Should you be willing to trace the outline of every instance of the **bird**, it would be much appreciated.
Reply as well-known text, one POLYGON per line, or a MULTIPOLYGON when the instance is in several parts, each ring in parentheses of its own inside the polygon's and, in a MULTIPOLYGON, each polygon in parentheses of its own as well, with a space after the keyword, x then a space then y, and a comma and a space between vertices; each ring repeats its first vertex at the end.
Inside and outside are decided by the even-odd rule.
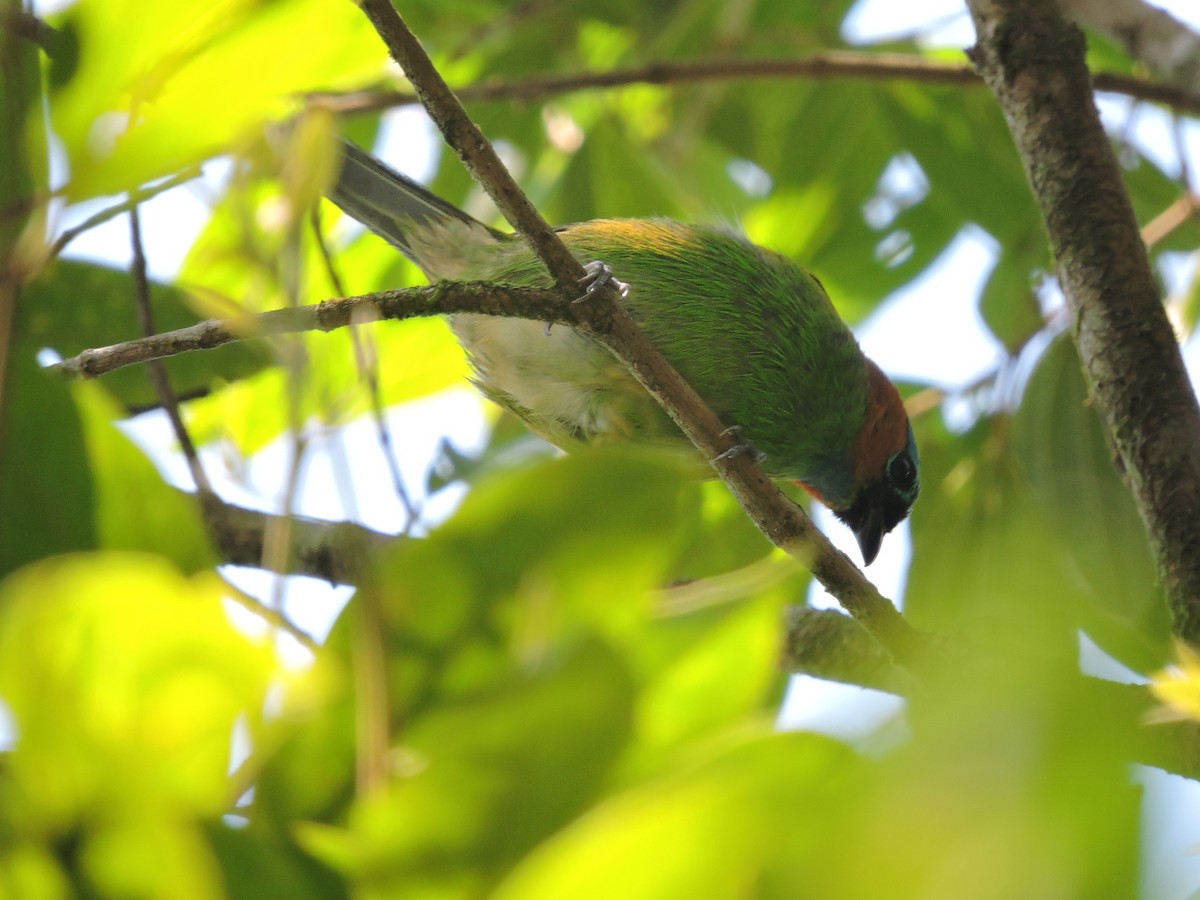
MULTIPOLYGON (((766 475, 800 485, 853 531, 866 566, 875 560, 884 537, 907 516, 920 491, 919 457, 912 427, 897 389, 877 365, 865 356, 819 280, 802 265, 758 245, 726 225, 687 224, 665 218, 606 218, 556 228, 566 247, 595 275, 615 274, 625 307, 649 339, 720 418, 737 432, 739 444, 753 448, 766 475)), ((535 433, 565 450, 582 443, 682 440, 682 434, 624 365, 594 339, 574 328, 515 318, 459 313, 449 323, 469 357, 475 385, 489 398, 518 415, 535 433)), ((523 238, 489 227, 350 142, 342 140, 338 175, 325 194, 333 203, 410 258, 430 280, 468 280, 527 287, 552 287, 550 276, 523 238)))

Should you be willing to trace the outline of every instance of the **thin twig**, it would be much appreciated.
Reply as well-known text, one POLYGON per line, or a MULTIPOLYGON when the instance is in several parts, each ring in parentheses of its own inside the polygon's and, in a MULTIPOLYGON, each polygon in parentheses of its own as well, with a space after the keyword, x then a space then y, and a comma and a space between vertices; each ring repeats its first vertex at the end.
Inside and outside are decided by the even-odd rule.
MULTIPOLYGON (((384 412, 378 373, 378 357, 370 333, 359 327, 361 323, 351 323, 349 330, 360 375, 365 382, 371 405, 371 414, 375 427, 378 442, 391 478, 393 488, 406 514, 406 530, 414 527, 419 519, 420 512, 404 484, 396 455, 391 433, 384 412)), ((311 224, 313 233, 334 292, 343 298, 347 293, 324 237, 320 216, 320 204, 314 204, 311 213, 311 224)))
POLYGON ((273 607, 242 591, 226 581, 229 598, 274 628, 284 632, 306 649, 315 655, 320 649, 320 644, 310 635, 293 622, 282 609, 273 607))
POLYGON ((352 620, 354 648, 352 659, 357 694, 356 701, 356 734, 358 751, 356 757, 356 780, 359 795, 376 794, 387 782, 389 748, 394 737, 389 694, 389 673, 387 645, 387 631, 380 592, 368 568, 364 566, 365 579, 357 591, 352 620))
MULTIPOLYGON (((304 426, 302 407, 303 385, 308 373, 308 358, 304 346, 296 337, 288 335, 275 344, 281 361, 288 373, 286 398, 291 452, 286 472, 278 528, 268 531, 264 551, 264 561, 273 569, 286 559, 290 545, 296 505, 302 481, 303 468, 309 445, 309 438, 304 426)), ((278 265, 279 277, 289 310, 299 308, 302 224, 296 217, 292 217, 283 242, 278 265)), ((283 609, 288 580, 276 578, 272 590, 272 604, 278 609, 283 609)))
POLYGON ((95 378, 126 366, 194 351, 212 349, 229 343, 274 335, 314 331, 336 331, 364 318, 401 319, 466 312, 497 316, 522 317, 563 325, 574 321, 557 290, 510 287, 483 282, 440 282, 429 286, 394 290, 323 301, 317 304, 277 310, 235 320, 208 320, 184 328, 82 352, 50 367, 68 378, 95 378))
POLYGON ((25 39, 34 43, 49 56, 54 57, 56 49, 56 41, 60 33, 40 18, 12 4, 0 6, 0 26, 25 39))
POLYGON ((1177 229, 1200 213, 1200 194, 1188 193, 1179 198, 1141 228, 1141 235, 1143 242, 1147 247, 1152 248, 1165 239, 1177 229))
MULTIPOLYGON (((202 492, 211 492, 211 486, 179 410, 178 401, 170 385, 169 377, 161 360, 152 360, 147 367, 147 374, 162 407, 166 413, 196 486, 202 492)), ((131 274, 133 279, 140 326, 145 336, 151 337, 156 331, 137 203, 133 203, 129 208, 130 235, 132 258, 131 274)))
MULTIPOLYGON (((605 71, 542 75, 513 80, 491 79, 457 88, 455 92, 461 101, 531 101, 582 90, 628 86, 633 84, 682 85, 717 81, 806 78, 817 80, 907 81, 928 84, 979 87, 985 86, 971 66, 941 62, 910 54, 828 51, 797 58, 775 59, 712 59, 689 61, 657 62, 605 71)), ((1184 112, 1200 115, 1200 93, 1118 73, 1098 72, 1091 77, 1096 91, 1117 93, 1145 101, 1159 103, 1184 112)), ((345 94, 328 93, 312 94, 326 107, 342 113, 366 112, 419 103, 417 95, 405 92, 365 91, 345 94)))
POLYGON ((50 258, 57 256, 77 237, 101 224, 129 211, 143 202, 166 191, 195 179, 202 174, 201 166, 193 166, 155 184, 132 191, 126 200, 97 212, 77 225, 63 231, 50 247, 48 253, 50 258))

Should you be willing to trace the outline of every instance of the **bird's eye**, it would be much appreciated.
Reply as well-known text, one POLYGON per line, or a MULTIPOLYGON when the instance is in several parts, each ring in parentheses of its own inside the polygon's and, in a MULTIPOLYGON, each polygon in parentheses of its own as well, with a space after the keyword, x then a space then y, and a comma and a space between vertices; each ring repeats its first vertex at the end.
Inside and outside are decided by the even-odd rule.
POLYGON ((888 478, 892 485, 901 491, 906 492, 913 487, 916 477, 916 468, 914 463, 906 452, 899 452, 889 460, 887 470, 888 478))

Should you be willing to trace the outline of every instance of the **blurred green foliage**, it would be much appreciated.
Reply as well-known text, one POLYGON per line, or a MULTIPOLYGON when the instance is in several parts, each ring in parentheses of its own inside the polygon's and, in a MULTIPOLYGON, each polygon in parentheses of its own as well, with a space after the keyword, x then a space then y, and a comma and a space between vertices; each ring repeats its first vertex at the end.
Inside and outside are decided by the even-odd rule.
MULTIPOLYGON (((132 277, 88 263, 56 261, 27 282, 11 326, 0 429, 0 698, 12 721, 0 762, 0 897, 272 898, 1125 897, 1137 894, 1139 808, 1118 726, 1090 702, 1077 674, 1081 630, 1134 672, 1150 673, 1167 659, 1167 620, 1141 529, 1072 354, 1038 291, 1050 262, 1040 221, 1003 120, 986 91, 903 82, 792 79, 626 87, 470 107, 551 222, 640 214, 729 220, 817 272, 847 319, 858 322, 925 271, 966 227, 982 229, 999 247, 981 297, 964 296, 1008 353, 991 379, 967 392, 972 421, 950 420, 914 386, 924 490, 911 521, 913 559, 903 598, 914 625, 955 638, 979 657, 914 698, 903 735, 868 747, 776 728, 784 607, 804 601, 809 576, 772 552, 719 484, 699 482, 693 460, 650 448, 601 448, 551 460, 502 417, 480 456, 450 455, 429 484, 468 483, 467 499, 444 525, 391 547, 302 673, 229 623, 229 596, 195 505, 172 487, 113 423, 157 399, 135 368, 71 389, 38 365, 44 349, 65 355, 137 336, 132 277)), ((234 154, 227 185, 174 284, 152 286, 159 329, 418 282, 416 271, 377 238, 334 232, 331 267, 305 225, 330 126, 324 119, 291 145, 263 125, 296 109, 304 91, 404 86, 354 4, 293 0, 160 4, 81 0, 53 21, 64 36, 44 69, 50 125, 64 151, 68 203, 124 192, 221 154, 234 154)), ((840 47, 850 2, 528 2, 415 0, 399 6, 452 84, 714 56, 785 57, 840 47)), ((242 344, 170 360, 169 373, 196 439, 248 456, 302 425, 333 430, 364 416, 374 402, 364 369, 373 370, 384 408, 427 396, 463 380, 467 369, 445 323, 432 319, 242 344)), ((27 123, 0 133, 0 192, 20 200, 47 167, 29 48, 0 29, 7 88, 2 111, 27 123)), ((1130 146, 1121 146, 1129 190, 1143 224, 1176 200, 1185 188, 1130 146)), ((451 151, 441 149, 431 186, 486 218, 486 205, 451 151)), ((42 231, 24 220, 0 232, 6 258, 34 260, 42 231)), ((1200 245, 1195 219, 1153 248, 1154 257, 1200 245)), ((379 117, 363 114, 338 125, 369 144, 379 117)), ((1112 70, 1133 68, 1118 49, 1101 43, 1093 57, 1112 70)), ((1194 284, 1182 303, 1184 328, 1196 321, 1194 284)))

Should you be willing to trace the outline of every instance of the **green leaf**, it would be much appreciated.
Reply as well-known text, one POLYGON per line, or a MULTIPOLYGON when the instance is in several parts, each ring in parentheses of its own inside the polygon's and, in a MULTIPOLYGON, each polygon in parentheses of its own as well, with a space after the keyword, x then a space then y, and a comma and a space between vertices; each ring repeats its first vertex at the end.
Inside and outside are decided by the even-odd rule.
POLYGON ((1044 230, 1040 225, 1029 229, 1023 238, 1014 238, 1002 245, 1000 255, 988 278, 979 301, 981 315, 994 336, 1001 341, 1010 354, 1015 355, 1045 325, 1033 284, 1036 271, 1046 269, 1049 264, 1048 245, 1044 230))
POLYGON ((26 563, 57 553, 95 548, 96 542, 94 479, 89 466, 81 424, 65 381, 43 369, 36 360, 40 343, 27 324, 35 311, 24 300, 17 308, 11 357, 4 380, 0 425, 0 577, 26 563))
POLYGON ((1069 340, 1061 336, 1045 353, 1029 383, 1013 426, 1016 445, 1042 515, 1058 537, 1056 546, 1086 604, 1083 626, 1102 647, 1133 669, 1145 672, 1161 666, 1168 656, 1169 624, 1164 596, 1157 579, 1144 528, 1127 487, 1114 469, 1112 453, 1098 414, 1090 405, 1077 354, 1069 340))
POLYGON ((680 583, 738 570, 762 559, 772 552, 772 545, 752 522, 724 484, 714 480, 707 480, 694 495, 695 506, 684 518, 685 537, 688 541, 671 573, 671 582, 680 583))
POLYGON ((1178 310, 1184 335, 1190 337, 1195 330, 1197 324, 1200 320, 1200 269, 1194 271, 1189 282, 1184 287, 1177 302, 1172 309, 1178 310))
POLYGON ((824 827, 829 808, 850 785, 856 763, 843 747, 826 739, 800 734, 749 735, 698 759, 693 767, 620 793, 531 854, 494 895, 500 900, 538 900, 542 898, 624 898, 703 897, 707 898, 770 897, 796 897, 797 886, 807 883, 806 872, 819 868, 832 843, 824 827))
POLYGON ((35 897, 44 900, 68 900, 73 896, 68 879, 50 849, 31 843, 10 844, 0 851, 0 895, 8 897, 35 897))
POLYGON ((600 121, 588 130, 587 138, 580 149, 570 157, 561 180, 561 214, 569 221, 594 218, 598 209, 605 215, 624 217, 660 215, 673 209, 675 205, 664 181, 638 145, 630 142, 625 130, 613 122, 600 121))
POLYGON ((1167 614, 1146 550, 1145 537, 1128 495, 1113 471, 1099 422, 1086 404, 1076 358, 1065 339, 1049 351, 1031 381, 1015 421, 1003 415, 983 420, 960 439, 926 430, 921 437, 923 491, 912 518, 913 558, 906 595, 906 610, 916 624, 937 631, 964 631, 993 646, 1005 646, 1024 657, 1038 647, 1052 656, 1075 656, 1074 630, 1081 627, 1107 651, 1136 671, 1160 667, 1167 651, 1167 614))
POLYGON ((454 517, 425 540, 402 544, 384 561, 383 574, 397 644, 439 678, 419 689, 422 679, 410 679, 401 696, 415 702, 447 690, 450 696, 467 696, 489 685, 519 659, 534 659, 584 635, 599 634, 619 643, 634 640, 644 627, 650 610, 648 591, 659 584, 680 546, 694 470, 690 460, 678 454, 637 447, 589 449, 501 474, 475 485, 454 517), (416 597, 439 596, 438 604, 420 603, 416 597))
MULTIPOLYGON (((633 647, 649 622, 651 589, 658 586, 682 543, 695 463, 676 454, 635 447, 611 447, 494 472, 475 486, 452 518, 424 539, 398 542, 379 563, 378 584, 384 608, 389 670, 388 694, 394 720, 409 729, 460 704, 501 701, 496 692, 522 684, 544 667, 551 673, 584 646, 633 647)), ((261 780, 256 797, 272 818, 316 817, 342 807, 353 784, 354 716, 349 695, 341 695, 329 711, 308 722, 289 739, 261 780)), ((357 597, 334 627, 326 651, 349 659, 357 597)))
POLYGON ((124 191, 210 157, 251 136, 264 120, 279 118, 294 109, 295 97, 310 89, 349 86, 380 73, 385 57, 368 20, 354 7, 313 0, 281 0, 271 3, 237 0, 146 5, 130 0, 84 0, 70 12, 82 39, 79 69, 51 109, 53 124, 66 149, 71 177, 66 191, 72 200, 124 191))
POLYGON ((300 836, 311 852, 367 886, 406 883, 416 891, 454 884, 486 883, 502 873, 540 841, 584 810, 599 790, 610 765, 628 737, 631 715, 631 682, 618 657, 599 644, 588 643, 526 674, 500 682, 474 700, 442 707, 414 723, 397 752, 407 770, 385 793, 364 799, 352 808, 348 830, 304 829, 300 836))
POLYGON ((246 726, 253 741, 267 695, 282 673, 270 644, 255 644, 233 628, 224 611, 222 582, 211 573, 188 580, 158 559, 142 555, 109 553, 55 557, 27 567, 0 583, 0 694, 15 723, 16 744, 6 756, 6 799, 0 832, 60 849, 62 840, 77 840, 79 871, 100 896, 168 896, 184 885, 197 900, 220 897, 220 875, 197 821, 217 817, 228 808, 231 736, 236 722, 246 726))
MULTIPOLYGON (((1025 660, 1034 657, 1073 663, 1077 652, 1076 623, 1077 588, 1062 564, 1061 545, 1033 500, 1013 452, 1010 419, 1003 415, 981 420, 967 433, 958 437, 936 428, 927 416, 920 424, 918 442, 921 448, 922 492, 911 518, 913 554, 905 595, 905 613, 917 627, 936 633, 962 634, 995 650, 1025 660)), ((1034 678, 1038 668, 1027 664, 1020 667, 1027 678, 1034 678)))
MULTIPOLYGON (((778 163, 763 163, 777 180, 773 195, 750 209, 744 218, 751 237, 804 263, 818 273, 844 316, 852 322, 865 317, 887 296, 913 279, 937 258, 965 223, 953 199, 935 185, 924 197, 901 204, 887 223, 870 223, 863 211, 884 193, 880 180, 890 162, 907 148, 912 135, 894 132, 895 119, 907 120, 887 89, 871 85, 842 85, 809 97, 798 108, 784 131, 766 109, 759 144, 744 149, 746 156, 759 162, 780 156, 778 163), (812 134, 838 134, 838 141, 814 141, 812 134)), ((924 132, 913 129, 917 138, 925 139, 924 132)))
MULTIPOLYGON (((990 646, 982 643, 916 696, 908 709, 911 740, 867 771, 839 816, 830 816, 829 830, 837 835, 843 852, 830 854, 806 882, 814 896, 916 897, 934 883, 949 897, 974 897, 984 884, 994 897, 1033 897, 1052 886, 1063 897, 1137 896, 1141 790, 1128 779, 1129 732, 1114 723, 1110 710, 1092 700, 1072 658, 1062 666, 1049 666, 1034 652, 1015 665, 1011 657, 996 667, 990 646)), ((1036 644, 1036 620, 1027 629, 1036 644)))
POLYGON ((207 836, 220 865, 226 897, 230 900, 341 900, 348 897, 343 880, 333 872, 278 837, 250 827, 233 828, 223 822, 209 826, 207 836))
POLYGON ((891 143, 897 143, 917 160, 929 182, 929 193, 942 203, 956 225, 955 232, 968 223, 975 222, 1003 243, 1040 225, 1040 218, 1008 129, 992 97, 985 91, 973 91, 908 83, 894 83, 878 106, 892 129, 891 143), (978 167, 986 167, 987 178, 980 178, 978 167), (975 161, 964 166, 964 160, 975 161))
POLYGON ((754 571, 699 582, 671 591, 684 606, 648 631, 637 646, 639 682, 644 686, 639 696, 637 741, 628 764, 630 772, 672 770, 694 745, 748 721, 772 715, 782 677, 779 667, 783 610, 789 602, 802 602, 807 579, 791 559, 774 559, 757 564, 754 571), (685 600, 698 594, 711 602, 716 594, 720 605, 688 607, 685 600))
POLYGON ((79 863, 87 879, 99 896, 166 896, 186 884, 189 896, 201 900, 221 900, 224 896, 219 872, 202 833, 189 822, 177 822, 164 818, 154 822, 119 821, 98 827, 83 840, 79 863))

